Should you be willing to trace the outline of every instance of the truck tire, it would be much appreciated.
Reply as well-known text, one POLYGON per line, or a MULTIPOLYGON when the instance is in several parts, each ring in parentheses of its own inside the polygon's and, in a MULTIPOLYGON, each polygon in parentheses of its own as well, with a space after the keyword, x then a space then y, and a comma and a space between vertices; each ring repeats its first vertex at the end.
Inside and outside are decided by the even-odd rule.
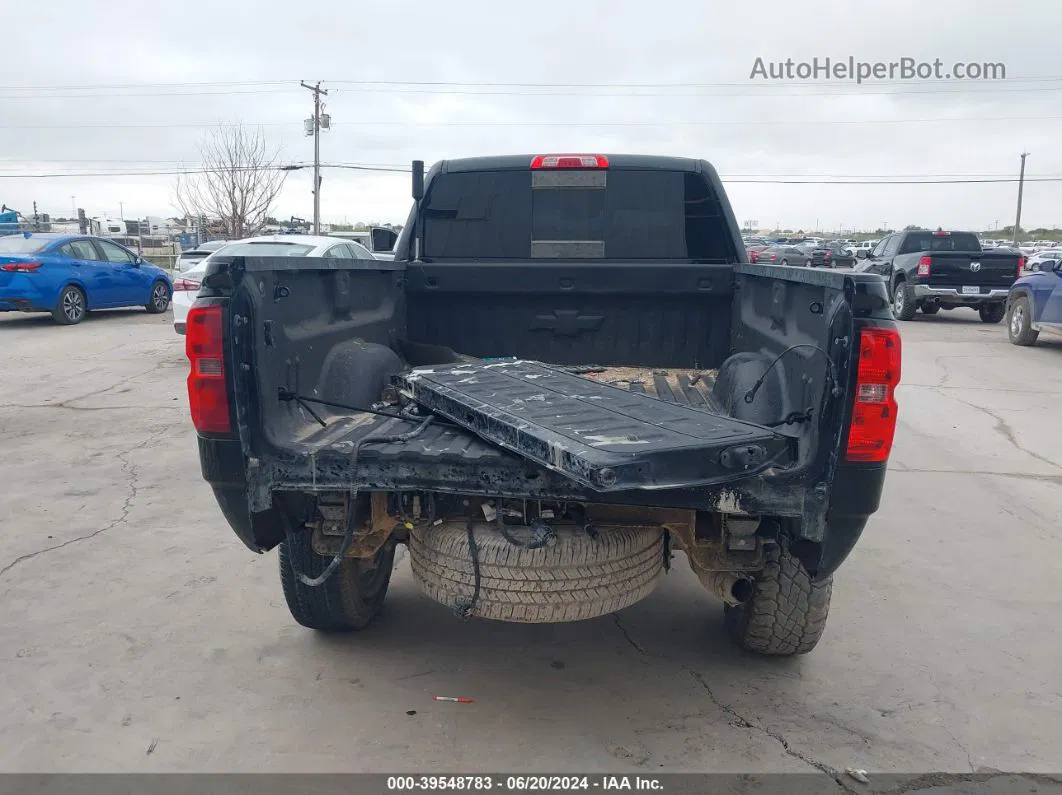
POLYGON ((1006 310, 1004 302, 995 302, 997 303, 983 304, 978 309, 980 318, 983 322, 995 324, 1000 322, 1004 317, 1006 310))
POLYGON ((1019 295, 1008 307, 1008 334, 1010 342, 1015 345, 1024 346, 1030 346, 1035 344, 1038 338, 1039 332, 1033 329, 1031 325, 1031 313, 1028 298, 1019 295))
POLYGON ((300 581, 296 571, 313 578, 319 576, 332 560, 334 556, 317 554, 312 547, 312 532, 295 533, 279 545, 279 567, 284 596, 292 616, 301 625, 312 629, 329 632, 360 630, 372 622, 380 611, 389 586, 394 560, 394 546, 389 544, 382 548, 372 560, 349 558, 342 561, 336 571, 322 585, 311 587, 300 581))
POLYGON ((766 566, 755 577, 756 585, 753 598, 742 605, 724 605, 724 624, 732 639, 744 650, 770 656, 790 656, 809 652, 817 645, 825 629, 832 590, 832 577, 815 583, 799 560, 782 545, 770 545, 766 551, 766 566))
MULTIPOLYGON (((452 524, 412 531, 409 542, 411 568, 418 585, 427 596, 454 609, 474 603, 466 615, 517 623, 551 623, 579 621, 613 613, 644 599, 656 588, 664 567, 664 531, 659 528, 625 528, 603 529, 593 537, 578 527, 555 527, 556 541, 536 549, 524 549, 507 541, 492 524, 476 524, 473 529, 480 572, 480 593, 475 597, 475 577, 466 527, 452 524)), ((513 527, 511 534, 518 536, 527 531, 513 527)))
POLYGON ((913 319, 917 310, 917 305, 913 290, 905 280, 901 280, 896 283, 893 293, 893 308, 896 318, 904 321, 908 321, 913 319))

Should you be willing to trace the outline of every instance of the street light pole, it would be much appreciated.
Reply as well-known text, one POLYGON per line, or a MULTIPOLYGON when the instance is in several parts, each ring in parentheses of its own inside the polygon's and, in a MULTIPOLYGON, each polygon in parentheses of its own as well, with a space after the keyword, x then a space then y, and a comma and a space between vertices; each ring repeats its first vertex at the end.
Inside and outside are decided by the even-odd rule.
POLYGON ((1021 215, 1022 209, 1023 191, 1025 168, 1026 159, 1029 153, 1024 151, 1020 156, 1021 160, 1018 188, 1017 203, 1016 220, 1013 233, 1013 242, 1016 246, 1019 241, 1021 215))

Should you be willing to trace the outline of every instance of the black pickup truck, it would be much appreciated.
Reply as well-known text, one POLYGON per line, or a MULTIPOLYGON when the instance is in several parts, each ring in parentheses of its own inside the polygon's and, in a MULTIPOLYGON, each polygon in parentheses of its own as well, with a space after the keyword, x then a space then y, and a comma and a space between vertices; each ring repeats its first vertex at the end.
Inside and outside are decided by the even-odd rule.
POLYGON ((414 162, 413 208, 390 261, 215 256, 188 319, 189 395, 204 475, 235 534, 256 553, 278 547, 282 588, 295 621, 321 631, 361 629, 378 614, 389 584, 397 544, 408 544, 413 577, 424 592, 464 616, 526 622, 573 621, 612 613, 649 595, 680 549, 705 587, 724 602, 724 626, 741 647, 771 656, 805 653, 816 645, 825 627, 833 576, 878 507, 896 422, 901 343, 881 277, 870 274, 748 265, 733 213, 714 168, 702 160, 642 156, 542 155, 448 160, 425 172, 414 162))
POLYGON ((888 280, 890 295, 896 317, 901 320, 912 320, 918 309, 929 315, 963 306, 977 309, 981 320, 987 323, 999 323, 1004 316, 1009 288, 1021 274, 1025 259, 1020 253, 1007 250, 983 250, 975 233, 963 232, 913 230, 895 233, 881 240, 869 254, 859 252, 858 256, 866 261, 857 266, 857 270, 880 274, 888 280))

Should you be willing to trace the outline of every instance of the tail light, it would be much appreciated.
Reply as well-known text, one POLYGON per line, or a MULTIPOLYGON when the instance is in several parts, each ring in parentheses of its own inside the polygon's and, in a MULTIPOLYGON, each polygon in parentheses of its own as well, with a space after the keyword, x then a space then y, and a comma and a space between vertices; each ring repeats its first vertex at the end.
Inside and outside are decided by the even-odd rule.
POLYGON ((530 165, 531 169, 559 168, 563 169, 582 168, 608 168, 609 162, 605 155, 584 155, 572 154, 570 155, 538 155, 533 158, 530 165))
POLYGON ((201 283, 190 279, 179 278, 173 281, 173 292, 198 292, 201 288, 201 283))
POLYGON ((918 262, 917 269, 917 275, 921 277, 927 277, 931 275, 931 267, 932 261, 930 256, 921 256, 918 262))
POLYGON ((38 262, 16 262, 14 263, 7 263, 0 266, 0 270, 7 272, 33 273, 40 269, 43 263, 38 262))
POLYGON ((1019 255, 1018 259, 1017 268, 1017 275, 1019 278, 1022 274, 1026 264, 1026 259, 1024 255, 1019 255))
POLYGON ((777 254, 771 254, 770 256, 770 260, 772 261, 776 261, 778 257, 777 258, 777 254))
POLYGON ((897 404, 894 393, 901 376, 901 341, 897 329, 865 328, 860 331, 856 392, 846 454, 847 460, 853 462, 885 462, 891 451, 897 419, 897 404))
POLYGON ((223 311, 220 305, 193 306, 188 313, 186 331, 186 353, 190 363, 190 371, 187 382, 192 420, 197 431, 205 433, 231 433, 231 423, 227 394, 224 361, 223 328, 223 311))

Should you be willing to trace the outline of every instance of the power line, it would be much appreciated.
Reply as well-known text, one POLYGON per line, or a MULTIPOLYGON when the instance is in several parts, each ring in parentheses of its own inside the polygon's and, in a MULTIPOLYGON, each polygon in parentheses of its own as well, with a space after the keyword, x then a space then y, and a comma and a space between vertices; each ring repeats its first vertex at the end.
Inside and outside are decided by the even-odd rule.
MULTIPOLYGON (((532 90, 481 90, 434 88, 383 87, 376 88, 362 87, 346 90, 341 93, 374 94, 390 96, 408 95, 489 97, 496 96, 539 98, 574 97, 613 98, 688 98, 729 97, 754 100, 811 97, 955 95, 1062 91, 1062 86, 992 87, 986 84, 967 82, 963 84, 951 83, 949 88, 928 88, 924 90, 897 90, 877 91, 865 89, 845 91, 822 90, 818 91, 806 91, 804 85, 788 83, 761 84, 754 87, 784 90, 785 93, 752 95, 745 93, 744 89, 752 86, 742 86, 741 93, 727 92, 639 90, 532 90)), ((110 99, 156 97, 198 97, 294 93, 299 89, 285 86, 265 89, 249 89, 214 91, 95 92, 91 93, 37 95, 26 93, 5 95, 6 88, 0 87, 0 101, 40 101, 44 99, 110 99)), ((838 84, 836 88, 844 88, 845 84, 838 84)))
MULTIPOLYGON (((810 81, 768 82, 760 83, 750 80, 743 82, 712 82, 606 83, 526 82, 440 81, 350 80, 329 80, 328 83, 362 85, 414 86, 466 86, 489 87, 556 88, 704 88, 792 85, 821 85, 826 81, 810 81)), ((970 80, 927 79, 923 80, 867 80, 862 85, 921 85, 950 84, 962 82, 975 82, 970 80)), ((1037 82, 1062 81, 1062 75, 1057 76, 1041 76, 1009 77, 993 82, 1037 82)), ((838 85, 848 84, 853 81, 837 81, 838 85)))
MULTIPOLYGON (((506 82, 484 81, 348 80, 322 81, 335 84, 364 86, 473 87, 500 88, 621 88, 625 89, 660 88, 772 87, 802 85, 846 85, 853 81, 839 81, 832 83, 821 81, 758 82, 751 80, 740 82, 611 82, 603 83, 581 82, 506 82)), ((36 85, 5 85, 3 90, 34 91, 112 89, 264 86, 296 86, 300 81, 293 78, 289 80, 251 80, 180 82, 166 82, 36 85)), ((867 80, 861 85, 872 86, 901 85, 943 85, 979 82, 1033 83, 1062 81, 1062 75, 1040 75, 1008 77, 993 81, 946 79, 890 80, 867 80)))
POLYGON ((108 84, 77 84, 22 86, 5 84, 4 89, 9 90, 36 91, 69 90, 158 88, 171 87, 199 87, 284 85, 299 82, 294 80, 287 81, 218 81, 142 83, 108 84))
MULTIPOLYGON (((740 184, 801 185, 919 185, 942 184, 1011 184, 1019 182, 1019 177, 997 177, 977 178, 969 177, 947 178, 923 178, 899 179, 889 176, 873 179, 859 179, 848 177, 810 178, 772 178, 762 175, 720 175, 723 182, 740 184)), ((0 173, 0 178, 48 178, 170 176, 213 173, 213 169, 194 169, 143 171, 79 172, 53 173, 0 173)), ((321 168, 334 168, 383 173, 408 173, 410 168, 353 164, 321 164, 321 168)), ((1024 183, 1035 182, 1055 183, 1062 182, 1062 176, 1024 177, 1024 183)), ((291 164, 273 167, 277 170, 294 171, 312 167, 308 164, 291 164)))
POLYGON ((31 100, 36 101, 56 99, 86 99, 117 98, 194 96, 199 97, 240 95, 251 94, 270 94, 295 92, 295 89, 284 87, 279 88, 215 91, 164 92, 108 93, 50 94, 45 95, 21 94, 10 96, 3 96, 4 88, 0 88, 0 100, 6 101, 13 100, 31 100))
MULTIPOLYGON (((867 119, 863 120, 841 119, 749 120, 680 120, 636 122, 546 122, 524 121, 498 122, 442 122, 390 121, 355 121, 333 127, 396 127, 509 128, 514 127, 537 128, 625 128, 650 127, 759 126, 883 125, 980 122, 1012 124, 1017 121, 1059 121, 1062 116, 995 116, 991 117, 944 117, 905 119, 867 119)), ((0 129, 87 129, 220 128, 238 127, 295 126, 293 122, 265 122, 243 123, 210 122, 194 123, 155 122, 147 123, 62 124, 48 125, 0 125, 0 129)))

